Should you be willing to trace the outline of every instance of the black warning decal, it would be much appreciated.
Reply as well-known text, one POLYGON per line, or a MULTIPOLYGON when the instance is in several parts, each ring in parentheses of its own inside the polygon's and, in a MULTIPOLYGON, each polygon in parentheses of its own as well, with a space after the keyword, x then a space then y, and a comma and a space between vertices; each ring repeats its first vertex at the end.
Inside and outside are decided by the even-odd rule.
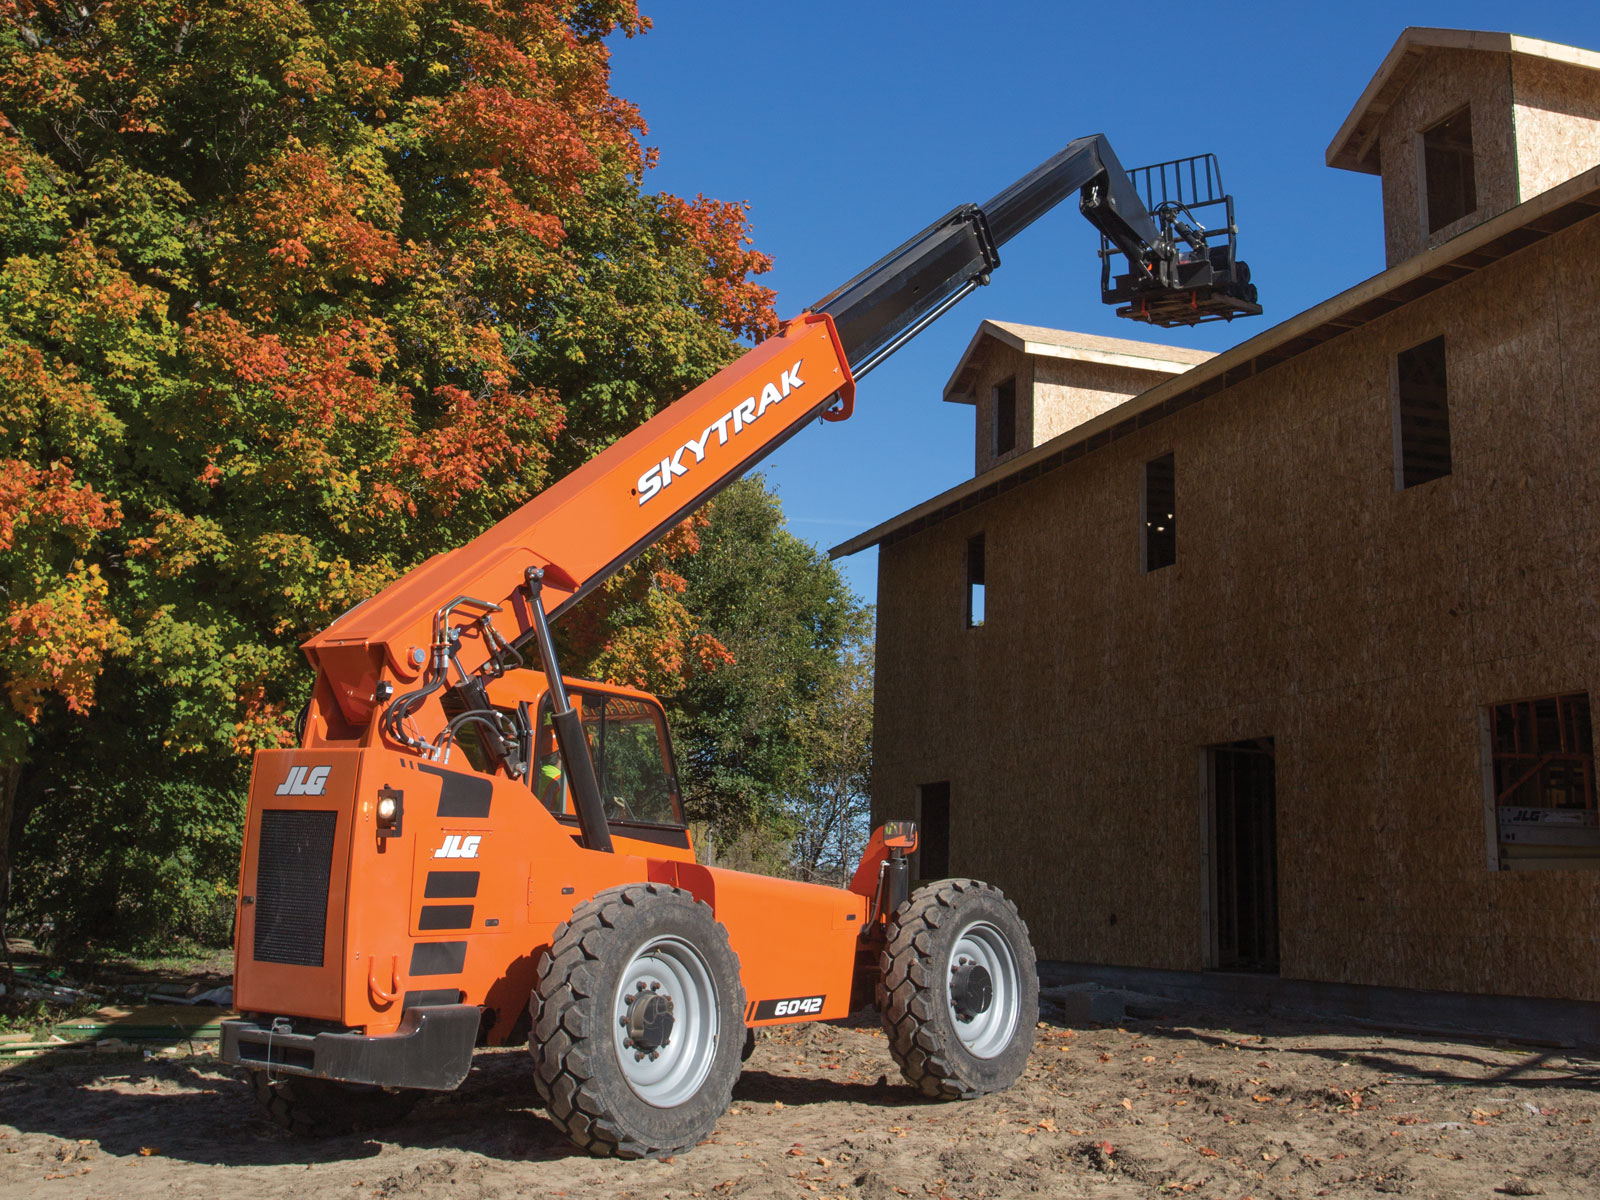
POLYGON ((755 1004, 753 1015, 750 1019, 756 1021, 788 1017, 815 1016, 821 1012, 826 999, 825 995, 810 996, 782 999, 764 1000, 755 1004))

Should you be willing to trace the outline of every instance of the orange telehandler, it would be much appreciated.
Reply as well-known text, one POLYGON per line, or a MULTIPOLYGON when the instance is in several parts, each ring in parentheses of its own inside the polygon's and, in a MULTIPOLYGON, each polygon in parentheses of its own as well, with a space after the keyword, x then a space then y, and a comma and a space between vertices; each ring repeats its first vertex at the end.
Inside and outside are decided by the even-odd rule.
POLYGON ((1259 312, 1245 263, 1236 261, 1232 209, 1210 155, 1127 174, 1099 135, 1078 140, 985 205, 959 207, 471 543, 429 560, 304 644, 317 675, 297 749, 259 752, 252 774, 237 906, 235 1000, 242 1018, 224 1023, 223 1058, 248 1069, 267 1113, 291 1130, 328 1134, 400 1116, 426 1090, 453 1090, 469 1072, 475 1046, 529 1041, 535 1089, 552 1119, 586 1151, 627 1157, 674 1154, 705 1138, 725 1108, 758 1026, 836 1018, 876 1002, 904 1077, 929 1097, 966 1098, 1010 1086, 1027 1063, 1037 1014, 1035 958, 1023 920, 995 887, 962 878, 908 888, 915 829, 906 821, 879 827, 845 890, 698 865, 685 822, 662 706, 646 693, 561 676, 550 623, 700 504, 811 420, 848 417, 859 378, 976 287, 999 265, 998 247, 1072 192, 1102 235, 1102 296, 1132 319, 1169 326, 1259 312), (1193 210, 1226 203, 1226 225, 1208 237, 1193 210))

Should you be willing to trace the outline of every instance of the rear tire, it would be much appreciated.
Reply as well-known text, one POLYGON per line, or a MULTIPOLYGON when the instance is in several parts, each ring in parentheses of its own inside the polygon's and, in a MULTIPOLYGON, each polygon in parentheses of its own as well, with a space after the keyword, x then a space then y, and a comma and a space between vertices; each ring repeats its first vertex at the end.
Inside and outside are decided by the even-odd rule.
POLYGON ((907 1081, 933 1099, 967 1099, 1010 1087, 1021 1076, 1031 1052, 1038 1015, 1038 986, 1035 957, 1025 924, 1001 891, 977 880, 955 879, 921 887, 889 920, 885 948, 881 953, 877 1001, 893 1055, 907 1081))
POLYGON ((359 1130, 382 1128, 400 1122, 421 1099, 422 1093, 415 1089, 387 1089, 305 1076, 281 1076, 274 1078, 266 1070, 250 1070, 250 1080, 255 1097, 270 1121, 297 1135, 315 1137, 339 1136, 359 1130))
POLYGON ((705 1139, 729 1104, 744 1042, 744 994, 728 934, 707 905, 680 890, 654 882, 609 889, 578 905, 541 959, 530 1007, 534 1021, 529 1044, 535 1063, 535 1085, 551 1118, 577 1146, 598 1157, 669 1157, 705 1139))

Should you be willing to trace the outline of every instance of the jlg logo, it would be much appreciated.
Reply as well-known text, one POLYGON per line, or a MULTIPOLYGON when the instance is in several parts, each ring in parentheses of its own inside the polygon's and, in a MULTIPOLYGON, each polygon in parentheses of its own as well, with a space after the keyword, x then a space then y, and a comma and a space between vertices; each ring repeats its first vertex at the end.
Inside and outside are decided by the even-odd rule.
POLYGON ((436 859, 447 858, 477 858, 481 835, 447 835, 442 846, 434 851, 432 857, 436 859))
POLYGON ((779 1016, 814 1014, 820 1012, 823 1005, 824 997, 817 997, 801 998, 777 1001, 774 1006, 773 1016, 779 1016))
POLYGON ((327 779, 331 771, 331 766, 308 767, 304 766, 292 766, 284 782, 277 788, 275 794, 282 796, 319 796, 325 794, 327 779))

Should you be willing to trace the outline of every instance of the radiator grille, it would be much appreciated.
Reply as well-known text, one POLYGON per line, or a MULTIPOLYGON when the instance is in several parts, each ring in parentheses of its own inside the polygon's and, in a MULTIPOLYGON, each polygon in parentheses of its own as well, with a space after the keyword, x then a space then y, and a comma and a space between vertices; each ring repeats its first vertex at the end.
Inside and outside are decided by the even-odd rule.
POLYGON ((253 954, 257 961, 316 967, 323 965, 328 895, 337 818, 334 811, 267 810, 262 813, 257 858, 253 954))

